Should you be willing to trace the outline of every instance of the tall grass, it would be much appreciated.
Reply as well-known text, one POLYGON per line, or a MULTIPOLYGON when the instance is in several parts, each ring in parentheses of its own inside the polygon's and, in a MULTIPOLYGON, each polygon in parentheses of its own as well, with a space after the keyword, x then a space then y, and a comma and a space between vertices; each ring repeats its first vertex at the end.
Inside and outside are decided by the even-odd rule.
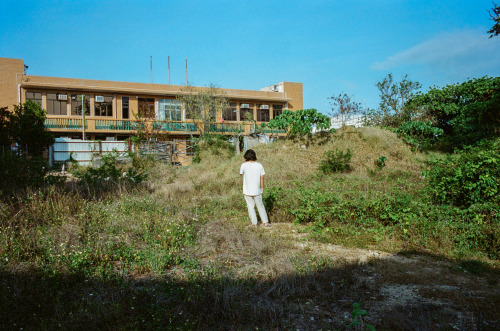
MULTIPOLYGON (((22 192, 0 201, 0 298, 0 327, 7 329, 99 328, 148 329, 198 329, 299 328, 328 329, 343 328, 352 321, 349 316, 354 302, 365 302, 368 312, 365 322, 387 328, 412 328, 416 325, 380 308, 379 301, 392 273, 403 283, 405 264, 394 261, 362 263, 333 255, 320 247, 321 242, 397 252, 431 252, 445 258, 466 257, 492 261, 497 229, 492 221, 483 228, 469 227, 467 222, 478 213, 493 218, 483 210, 463 210, 431 203, 424 190, 427 180, 420 175, 426 159, 440 156, 412 153, 393 133, 371 128, 357 129, 345 128, 332 135, 305 142, 284 140, 256 148, 258 160, 266 169, 265 202, 274 227, 266 231, 250 227, 238 172, 243 156, 204 150, 199 155, 201 162, 181 169, 159 164, 147 170, 149 179, 138 185, 120 184, 91 186, 70 182, 22 192), (326 150, 352 150, 351 172, 324 175, 318 168, 326 150), (385 167, 379 168, 373 163, 381 156, 386 156, 385 167)), ((430 321, 445 315, 447 327, 453 328, 455 314, 431 304, 433 310, 416 306, 412 310, 423 329, 435 327, 430 321)), ((492 292, 484 294, 489 300, 465 307, 472 313, 491 312, 487 304, 499 298, 492 292)), ((485 265, 484 278, 473 278, 467 285, 481 279, 483 288, 494 288, 495 270, 485 265)), ((438 274, 442 283, 447 285, 450 266, 446 265, 438 274)), ((488 320, 489 325, 497 325, 499 314, 492 311, 488 320)), ((458 276, 466 277, 454 269, 458 276)))

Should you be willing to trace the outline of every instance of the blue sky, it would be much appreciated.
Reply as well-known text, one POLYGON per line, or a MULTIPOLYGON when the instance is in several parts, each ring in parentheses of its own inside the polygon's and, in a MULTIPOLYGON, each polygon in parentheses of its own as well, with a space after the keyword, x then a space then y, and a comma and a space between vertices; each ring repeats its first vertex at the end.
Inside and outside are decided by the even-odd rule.
POLYGON ((302 82, 304 86, 304 108, 315 108, 327 115, 331 108, 328 97, 344 92, 352 95, 366 107, 377 107, 379 100, 375 84, 390 72, 399 80, 404 74, 422 83, 424 92, 430 86, 442 86, 475 77, 500 76, 500 36, 489 40, 486 32, 492 25, 488 12, 494 4, 489 0, 406 1, 402 0, 286 1, 91 1, 35 1, 1 0, 0 5, 0 57, 22 58, 29 67, 28 74, 35 75, 140 82, 150 82, 149 60, 153 55, 153 82, 168 83, 167 56, 171 57, 171 84, 185 85, 185 58, 189 61, 189 84, 197 86, 214 85, 225 88, 258 89, 282 81, 302 82))

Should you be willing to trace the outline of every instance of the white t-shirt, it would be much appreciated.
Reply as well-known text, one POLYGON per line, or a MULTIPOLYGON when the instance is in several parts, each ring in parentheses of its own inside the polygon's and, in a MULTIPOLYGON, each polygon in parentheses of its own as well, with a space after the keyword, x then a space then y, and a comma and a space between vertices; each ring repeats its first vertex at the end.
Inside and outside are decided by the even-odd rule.
POLYGON ((240 175, 243 175, 243 195, 256 196, 262 194, 260 183, 260 177, 265 175, 264 167, 260 163, 256 162, 246 162, 241 165, 240 170, 240 175))

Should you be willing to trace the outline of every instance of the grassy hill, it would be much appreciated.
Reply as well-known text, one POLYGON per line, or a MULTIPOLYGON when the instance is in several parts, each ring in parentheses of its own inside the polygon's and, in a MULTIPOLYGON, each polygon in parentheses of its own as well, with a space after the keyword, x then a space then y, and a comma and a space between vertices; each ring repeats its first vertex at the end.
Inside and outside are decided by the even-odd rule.
POLYGON ((413 153, 394 133, 374 128, 345 128, 332 135, 301 141, 280 141, 255 148, 258 159, 266 169, 266 191, 264 197, 272 225, 270 229, 251 227, 242 193, 239 172, 242 156, 231 154, 227 149, 207 146, 200 148, 201 163, 184 168, 172 168, 158 163, 151 167, 148 181, 134 187, 123 184, 107 186, 107 190, 70 181, 64 184, 13 196, 0 203, 0 298, 0 326, 5 329, 52 329, 56 328, 145 329, 156 328, 179 329, 342 329, 357 321, 357 328, 369 324, 381 329, 500 328, 498 277, 498 217, 489 211, 460 208, 433 203, 426 192, 427 179, 421 175, 427 161, 443 157, 438 154, 413 153), (352 151, 350 172, 326 174, 318 170, 326 151, 352 151), (374 162, 385 156, 385 166, 379 167, 374 162))

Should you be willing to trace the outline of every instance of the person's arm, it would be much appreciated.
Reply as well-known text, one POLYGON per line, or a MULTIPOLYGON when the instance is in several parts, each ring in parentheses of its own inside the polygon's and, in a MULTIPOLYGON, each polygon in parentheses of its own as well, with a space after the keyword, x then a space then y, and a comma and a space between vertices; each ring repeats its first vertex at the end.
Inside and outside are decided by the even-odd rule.
POLYGON ((264 175, 261 175, 260 178, 260 182, 261 192, 263 195, 264 189, 264 175))

